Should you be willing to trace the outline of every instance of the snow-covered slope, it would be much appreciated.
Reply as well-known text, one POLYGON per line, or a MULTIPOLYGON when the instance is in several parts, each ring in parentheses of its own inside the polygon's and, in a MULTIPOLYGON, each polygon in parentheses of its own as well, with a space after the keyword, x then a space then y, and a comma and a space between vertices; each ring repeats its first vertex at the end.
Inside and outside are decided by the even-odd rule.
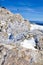
POLYGON ((43 30, 43 26, 35 24, 31 24, 31 26, 30 30, 36 30, 34 29, 43 30))

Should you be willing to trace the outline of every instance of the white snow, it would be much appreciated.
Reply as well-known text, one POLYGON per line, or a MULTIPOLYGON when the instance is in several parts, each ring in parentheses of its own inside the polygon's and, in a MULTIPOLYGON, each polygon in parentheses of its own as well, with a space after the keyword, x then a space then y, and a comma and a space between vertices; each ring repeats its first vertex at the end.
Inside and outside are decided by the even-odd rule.
POLYGON ((43 30, 43 26, 35 24, 31 24, 31 26, 30 30, 35 30, 36 29, 43 30))
POLYGON ((34 48, 35 44, 34 38, 32 38, 28 40, 26 38, 22 43, 21 41, 21 46, 28 49, 37 50, 34 48))

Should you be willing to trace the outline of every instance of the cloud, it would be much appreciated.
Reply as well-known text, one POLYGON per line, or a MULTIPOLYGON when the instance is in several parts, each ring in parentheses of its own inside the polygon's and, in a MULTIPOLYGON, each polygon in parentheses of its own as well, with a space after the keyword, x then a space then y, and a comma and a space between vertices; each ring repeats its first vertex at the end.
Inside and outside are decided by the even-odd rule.
POLYGON ((20 7, 8 6, 7 9, 8 9, 12 12, 15 13, 19 13, 20 14, 25 18, 29 20, 34 20, 43 21, 43 13, 41 14, 42 13, 36 10, 38 9, 35 9, 27 7, 20 7))
POLYGON ((40 14, 40 12, 32 8, 26 7, 15 7, 11 6, 7 8, 11 11, 15 11, 27 13, 31 13, 40 14))

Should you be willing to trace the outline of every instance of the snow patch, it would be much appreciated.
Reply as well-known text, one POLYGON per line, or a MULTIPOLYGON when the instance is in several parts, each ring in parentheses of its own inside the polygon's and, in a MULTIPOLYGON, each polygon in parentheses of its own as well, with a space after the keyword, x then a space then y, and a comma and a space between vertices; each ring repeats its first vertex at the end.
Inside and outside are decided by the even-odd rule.
POLYGON ((21 41, 21 46, 28 49, 36 50, 34 47, 36 43, 35 44, 34 38, 32 38, 28 40, 26 38, 22 43, 21 41))
POLYGON ((30 30, 35 30, 36 29, 43 30, 43 26, 38 25, 34 24, 31 24, 31 26, 30 30))

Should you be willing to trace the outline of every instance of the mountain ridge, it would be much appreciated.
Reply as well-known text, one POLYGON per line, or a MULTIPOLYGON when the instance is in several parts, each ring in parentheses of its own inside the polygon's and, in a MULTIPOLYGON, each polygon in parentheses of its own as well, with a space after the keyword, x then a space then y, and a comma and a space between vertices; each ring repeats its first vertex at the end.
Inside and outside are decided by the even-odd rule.
POLYGON ((31 24, 30 21, 26 20, 19 14, 14 14, 7 10, 8 9, 0 8, 0 65, 25 65, 23 64, 28 65, 43 65, 43 26, 40 26, 35 24, 31 24), (42 29, 42 31, 39 30, 42 29))

